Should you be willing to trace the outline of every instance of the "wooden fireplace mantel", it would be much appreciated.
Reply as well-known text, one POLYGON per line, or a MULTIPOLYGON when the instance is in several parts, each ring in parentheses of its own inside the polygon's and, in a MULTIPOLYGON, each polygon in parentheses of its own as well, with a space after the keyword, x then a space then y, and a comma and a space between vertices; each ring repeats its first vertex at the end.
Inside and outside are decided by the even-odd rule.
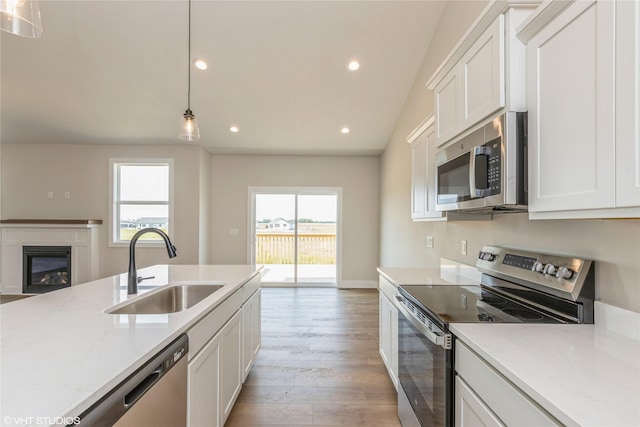
POLYGON ((28 225, 32 224, 53 225, 101 225, 103 221, 96 219, 8 219, 4 220, 0 220, 0 224, 19 224, 28 225))
POLYGON ((71 286, 97 279, 99 268, 99 235, 103 220, 73 219, 5 219, 0 221, 1 270, 0 292, 4 294, 21 294, 23 290, 23 280, 24 248, 31 246, 71 246, 71 286))

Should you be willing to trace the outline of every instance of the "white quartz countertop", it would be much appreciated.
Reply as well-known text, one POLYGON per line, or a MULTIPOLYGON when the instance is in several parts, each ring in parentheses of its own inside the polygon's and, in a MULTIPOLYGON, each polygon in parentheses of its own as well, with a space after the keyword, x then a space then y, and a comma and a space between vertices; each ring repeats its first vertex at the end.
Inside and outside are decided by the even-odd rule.
POLYGON ((188 329, 255 275, 259 273, 255 266, 175 265, 159 265, 137 270, 140 276, 156 276, 139 284, 139 295, 167 284, 188 283, 226 282, 224 286, 201 302, 182 312, 158 315, 121 315, 105 314, 105 310, 128 299, 126 274, 111 277, 6 304, 0 305, 0 413, 2 425, 61 425, 60 417, 76 417, 137 369, 148 359, 188 329))
POLYGON ((450 329, 461 340, 562 423, 569 426, 640 426, 640 341, 612 332, 607 329, 593 325, 487 324, 452 324, 450 329))
POLYGON ((443 259, 442 265, 438 267, 426 268, 390 268, 380 267, 377 269, 378 273, 384 277, 395 286, 406 285, 457 285, 461 286, 478 285, 480 278, 480 274, 475 267, 465 265, 443 259))

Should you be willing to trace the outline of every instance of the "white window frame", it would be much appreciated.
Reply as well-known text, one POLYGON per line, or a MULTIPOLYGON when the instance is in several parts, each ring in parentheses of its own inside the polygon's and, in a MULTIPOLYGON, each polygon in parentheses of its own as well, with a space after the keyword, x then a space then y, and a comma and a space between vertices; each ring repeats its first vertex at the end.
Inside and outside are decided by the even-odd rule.
MULTIPOLYGON (((109 171, 110 199, 109 204, 110 208, 109 213, 109 247, 128 247, 131 240, 123 240, 119 239, 119 225, 120 221, 119 214, 120 210, 119 191, 120 186, 118 169, 119 165, 138 165, 142 166, 157 165, 168 165, 169 169, 169 195, 167 204, 168 206, 168 234, 171 238, 173 234, 174 216, 174 163, 172 158, 109 158, 109 171)), ((160 241, 138 240, 137 245, 164 247, 164 241, 160 241)), ((145 201, 128 201, 128 203, 157 205, 165 202, 145 201)))
MULTIPOLYGON (((255 265, 255 223, 256 225, 255 211, 256 195, 261 194, 295 194, 296 196, 303 195, 333 195, 337 196, 336 241, 336 284, 313 284, 313 286, 318 286, 339 287, 342 282, 342 187, 262 187, 250 186, 248 189, 248 203, 249 211, 247 216, 249 220, 247 226, 247 262, 251 265, 255 265)), ((298 282, 296 273, 296 279, 293 285, 278 283, 273 286, 301 286, 298 282)), ((295 209, 295 216, 298 217, 297 206, 296 202, 295 209)), ((297 226, 295 234, 297 235, 297 226)))

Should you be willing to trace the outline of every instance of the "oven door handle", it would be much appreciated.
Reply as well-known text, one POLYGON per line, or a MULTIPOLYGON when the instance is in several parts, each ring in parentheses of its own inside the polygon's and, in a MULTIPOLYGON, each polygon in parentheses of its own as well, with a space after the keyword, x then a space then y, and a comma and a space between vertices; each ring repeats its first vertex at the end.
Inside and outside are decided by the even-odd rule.
POLYGON ((397 308, 412 325, 430 341, 434 344, 442 347, 447 350, 452 348, 451 338, 451 334, 438 331, 438 332, 430 330, 425 324, 421 322, 410 312, 405 308, 404 304, 405 298, 400 294, 394 294, 395 298, 398 302, 397 308))

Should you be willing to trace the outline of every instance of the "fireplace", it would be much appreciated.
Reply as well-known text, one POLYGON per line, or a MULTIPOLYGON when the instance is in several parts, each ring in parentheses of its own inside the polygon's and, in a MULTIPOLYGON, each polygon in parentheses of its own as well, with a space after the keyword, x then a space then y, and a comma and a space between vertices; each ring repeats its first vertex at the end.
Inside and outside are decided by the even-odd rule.
POLYGON ((71 246, 23 246, 23 293, 43 293, 71 286, 71 246))

